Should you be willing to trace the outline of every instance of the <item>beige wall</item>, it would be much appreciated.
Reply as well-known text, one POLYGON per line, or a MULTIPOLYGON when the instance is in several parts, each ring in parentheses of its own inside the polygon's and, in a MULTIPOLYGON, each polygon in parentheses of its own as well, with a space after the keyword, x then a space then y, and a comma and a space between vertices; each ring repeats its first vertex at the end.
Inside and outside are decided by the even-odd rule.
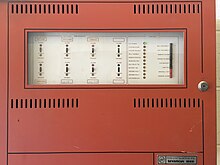
POLYGON ((217 144, 220 145, 220 20, 217 20, 217 30, 216 32, 217 36, 216 34, 217 44, 217 60, 216 58, 217 62, 217 137, 218 135, 217 140, 217 144))

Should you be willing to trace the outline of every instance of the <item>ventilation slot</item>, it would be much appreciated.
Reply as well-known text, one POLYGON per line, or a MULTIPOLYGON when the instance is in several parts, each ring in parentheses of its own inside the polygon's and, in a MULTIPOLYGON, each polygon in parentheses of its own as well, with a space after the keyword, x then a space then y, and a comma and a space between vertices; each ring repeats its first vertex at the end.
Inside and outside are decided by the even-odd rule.
POLYGON ((11 3, 10 5, 10 9, 12 14, 79 14, 79 8, 78 4, 65 3, 59 4, 61 3, 52 3, 54 4, 48 3, 25 3, 27 4, 22 3, 14 4, 16 3, 11 3))
POLYGON ((191 3, 156 3, 138 4, 134 4, 133 9, 133 13, 136 14, 199 14, 201 10, 201 4, 198 2, 193 2, 191 3))
POLYGON ((46 109, 50 109, 54 108, 59 109, 68 109, 79 108, 79 99, 67 98, 69 99, 11 99, 10 105, 11 109, 42 109, 40 108, 46 109))
POLYGON ((159 108, 200 108, 200 99, 192 98, 134 98, 133 103, 133 107, 136 108, 152 108, 150 109, 159 108))

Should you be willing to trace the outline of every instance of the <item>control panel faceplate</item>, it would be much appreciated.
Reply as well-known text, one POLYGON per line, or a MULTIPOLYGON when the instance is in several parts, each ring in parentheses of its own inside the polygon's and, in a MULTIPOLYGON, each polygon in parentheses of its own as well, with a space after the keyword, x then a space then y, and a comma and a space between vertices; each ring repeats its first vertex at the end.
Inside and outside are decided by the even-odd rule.
POLYGON ((184 84, 184 41, 183 32, 119 32, 115 33, 111 32, 102 32, 98 33, 86 32, 84 33, 80 32, 28 32, 28 85, 38 85, 42 84, 47 85, 59 84, 66 85, 77 84, 81 85, 92 84, 173 84, 184 84))

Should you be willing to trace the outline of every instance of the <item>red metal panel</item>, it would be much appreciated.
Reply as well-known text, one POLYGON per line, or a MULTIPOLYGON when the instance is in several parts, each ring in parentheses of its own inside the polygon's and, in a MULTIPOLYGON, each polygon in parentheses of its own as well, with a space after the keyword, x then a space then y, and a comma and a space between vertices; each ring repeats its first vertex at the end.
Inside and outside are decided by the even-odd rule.
MULTIPOLYGON (((95 97, 103 103, 96 107, 98 103, 90 98, 80 97, 80 108, 71 110, 42 110, 38 109, 34 110, 12 110, 10 114, 9 145, 9 152, 103 152, 158 152, 156 151, 165 152, 168 150, 171 152, 179 152, 183 151, 190 152, 202 152, 202 109, 182 109, 178 108, 168 109, 160 109, 158 108, 149 110, 145 109, 132 109, 126 96, 115 96, 119 101, 110 101, 113 94, 101 94, 96 92, 96 95, 90 94, 95 97), (100 99, 104 97, 106 101, 100 99)), ((132 97, 127 91, 127 95, 132 97)))
POLYGON ((133 12, 133 3, 118 3, 117 5, 113 3, 83 3, 79 5, 80 14, 73 16, 66 14, 54 15, 46 13, 46 17, 39 14, 34 14, 33 16, 22 14, 10 14, 10 29, 14 29, 16 25, 16 30, 10 31, 10 38, 14 37, 19 40, 10 40, 10 56, 13 60, 10 61, 10 98, 15 100, 20 98, 29 99, 42 98, 43 94, 44 99, 57 98, 79 98, 80 106, 76 111, 67 111, 47 110, 32 110, 10 109, 9 148, 9 152, 52 152, 93 151, 97 152, 106 151, 143 151, 147 152, 166 151, 179 152, 183 150, 191 152, 201 152, 203 148, 202 141, 202 107, 193 109, 180 107, 150 110, 135 111, 133 105, 133 98, 144 98, 148 97, 156 99, 157 97, 166 99, 175 98, 199 98, 201 94, 196 87, 199 80, 195 75, 201 74, 201 18, 201 14, 175 14, 169 13, 157 15, 135 15, 133 12), (143 90, 123 89, 115 89, 111 90, 99 89, 96 90, 86 89, 67 90, 45 89, 24 90, 24 65, 24 37, 26 28, 41 29, 79 29, 82 27, 85 29, 119 29, 123 30, 142 29, 174 29, 187 29, 187 49, 185 50, 187 55, 187 89, 162 89, 154 87, 153 93, 146 85, 143 90), (111 17, 113 10, 116 17, 111 17), (18 62, 21 67, 16 67, 18 62), (195 92, 192 97, 191 92, 195 92), (12 74, 16 71, 17 75, 12 74), (170 95, 167 96, 168 91, 170 95))
POLYGON ((153 165, 153 154, 122 154, 124 153, 118 154, 114 154, 110 153, 104 154, 98 154, 86 153, 82 154, 78 153, 79 154, 58 154, 28 155, 23 154, 15 155, 9 155, 9 165, 40 165, 38 164, 45 165, 58 165, 62 164, 69 165, 77 164, 84 165, 92 165, 90 164, 99 165, 125 165, 123 164, 130 165, 153 165))
POLYGON ((8 42, 7 29, 8 16, 7 11, 7 3, 2 1, 0 3, 0 76, 1 74, 0 81, 0 164, 2 165, 6 165, 7 163, 7 52, 7 40, 8 42))

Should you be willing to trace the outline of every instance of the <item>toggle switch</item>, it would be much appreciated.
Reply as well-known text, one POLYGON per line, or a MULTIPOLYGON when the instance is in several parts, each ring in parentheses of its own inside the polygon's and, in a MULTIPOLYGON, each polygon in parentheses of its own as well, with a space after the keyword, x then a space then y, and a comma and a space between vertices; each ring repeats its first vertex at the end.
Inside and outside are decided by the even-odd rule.
POLYGON ((92 45, 91 51, 91 55, 93 59, 95 55, 95 47, 94 46, 96 45, 92 45))
POLYGON ((93 77, 95 74, 95 64, 92 64, 91 67, 91 73, 93 77))
POLYGON ((66 72, 68 73, 69 72, 69 68, 67 66, 66 68, 66 72))
POLYGON ((69 55, 69 45, 66 45, 65 52, 67 58, 69 55))
POLYGON ((40 44, 39 47, 39 56, 42 57, 43 55, 43 51, 42 44, 40 44))
POLYGON ((117 47, 117 57, 120 58, 121 56, 121 48, 119 44, 117 47))
POLYGON ((39 63, 39 76, 42 76, 43 72, 43 64, 41 63, 39 63))
POLYGON ((120 67, 118 67, 118 73, 120 73, 120 67))
POLYGON ((39 70, 40 74, 42 71, 42 67, 40 67, 39 70))
POLYGON ((43 50, 42 48, 42 44, 40 44, 39 51, 41 54, 43 50))
POLYGON ((69 49, 70 48, 66 47, 66 53, 69 53, 69 49))
POLYGON ((69 74, 70 69, 69 68, 69 64, 66 64, 65 69, 65 75, 68 76, 69 76, 70 72, 69 74))
POLYGON ((95 71, 94 64, 92 64, 92 73, 96 72, 95 71))
POLYGON ((121 74, 121 65, 119 64, 117 64, 117 75, 120 76, 121 74))

